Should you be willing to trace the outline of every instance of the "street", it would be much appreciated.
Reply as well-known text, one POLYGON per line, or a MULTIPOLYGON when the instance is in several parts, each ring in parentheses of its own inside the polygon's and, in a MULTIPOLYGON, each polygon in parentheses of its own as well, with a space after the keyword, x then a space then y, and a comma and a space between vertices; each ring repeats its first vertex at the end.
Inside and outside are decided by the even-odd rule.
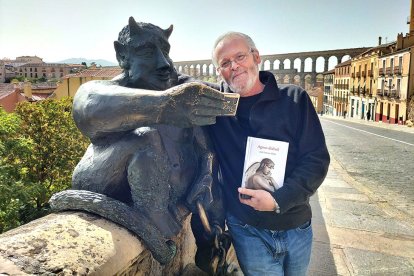
POLYGON ((311 196, 311 203, 313 215, 312 221, 314 234, 311 262, 307 276, 356 275, 414 275, 414 203, 414 129, 406 127, 373 122, 355 121, 327 116, 320 117, 331 156, 331 162, 327 177, 315 195, 311 196))
POLYGON ((325 134, 330 153, 336 159, 352 178, 356 180, 369 195, 379 202, 385 203, 399 211, 403 216, 407 216, 407 220, 414 221, 414 134, 390 129, 375 127, 375 122, 371 125, 360 124, 347 120, 337 120, 324 117, 320 117, 325 134))

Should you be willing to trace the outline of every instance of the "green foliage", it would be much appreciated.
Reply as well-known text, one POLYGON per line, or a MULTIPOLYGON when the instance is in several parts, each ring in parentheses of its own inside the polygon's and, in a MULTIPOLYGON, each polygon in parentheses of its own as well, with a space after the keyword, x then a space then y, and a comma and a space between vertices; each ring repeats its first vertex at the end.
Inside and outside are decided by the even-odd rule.
POLYGON ((82 156, 89 142, 77 129, 72 118, 72 100, 67 98, 62 100, 46 100, 36 103, 25 102, 18 105, 15 112, 9 114, 0 108, 0 232, 2 232, 37 218, 47 213, 47 202, 52 194, 70 187, 72 171, 82 156))

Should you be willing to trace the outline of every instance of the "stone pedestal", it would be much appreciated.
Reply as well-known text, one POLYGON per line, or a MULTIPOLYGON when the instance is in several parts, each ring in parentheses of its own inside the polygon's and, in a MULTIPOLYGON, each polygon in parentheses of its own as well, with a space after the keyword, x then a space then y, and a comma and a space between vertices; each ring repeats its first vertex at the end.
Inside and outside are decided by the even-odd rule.
POLYGON ((159 265, 136 236, 118 225, 97 216, 81 212, 65 212, 49 215, 0 235, 0 274, 13 275, 36 274, 51 275, 180 275, 188 263, 194 263, 195 243, 190 227, 190 216, 186 219, 183 229, 176 239, 178 249, 177 254, 171 263, 165 266, 159 265))

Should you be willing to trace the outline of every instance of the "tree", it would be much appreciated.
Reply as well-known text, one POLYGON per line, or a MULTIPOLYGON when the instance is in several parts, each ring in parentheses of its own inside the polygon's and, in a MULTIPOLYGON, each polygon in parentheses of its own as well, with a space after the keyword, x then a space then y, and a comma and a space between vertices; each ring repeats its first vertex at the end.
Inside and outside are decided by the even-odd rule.
POLYGON ((14 114, 7 114, 3 110, 0 114, 0 136, 1 140, 0 149, 0 232, 22 224, 46 214, 48 210, 48 200, 52 194, 70 187, 72 171, 80 159, 89 143, 88 139, 83 136, 76 127, 72 118, 72 100, 67 98, 60 100, 46 100, 35 103, 24 102, 18 105, 14 114))
POLYGON ((19 210, 21 206, 21 202, 26 200, 26 190, 22 189, 23 183, 22 181, 27 171, 24 166, 22 160, 27 158, 30 152, 31 145, 30 140, 19 136, 19 128, 21 121, 17 115, 12 113, 8 114, 0 107, 0 232, 19 225, 19 210))

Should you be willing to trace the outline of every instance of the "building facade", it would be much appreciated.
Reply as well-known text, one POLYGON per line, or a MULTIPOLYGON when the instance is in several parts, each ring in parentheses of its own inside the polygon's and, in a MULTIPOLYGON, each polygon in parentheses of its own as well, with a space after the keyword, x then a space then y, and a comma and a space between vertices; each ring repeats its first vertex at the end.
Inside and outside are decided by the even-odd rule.
POLYGON ((334 69, 323 73, 323 113, 325 114, 332 115, 336 114, 336 109, 335 111, 333 102, 334 84, 334 79, 335 73, 334 69))
POLYGON ((42 78, 48 80, 56 81, 62 78, 66 75, 85 69, 85 66, 80 64, 44 63, 42 59, 36 56, 22 56, 15 59, 16 60, 4 59, 0 61, 0 82, 3 83, 17 77, 22 77, 28 79, 42 78))
POLYGON ((312 103, 315 109, 318 114, 321 114, 323 110, 323 99, 324 95, 323 91, 321 87, 316 87, 312 89, 308 91, 307 91, 311 100, 312 103))
POLYGON ((112 79, 122 73, 122 69, 119 67, 104 67, 98 68, 87 69, 77 73, 68 75, 63 78, 59 83, 57 88, 54 93, 54 97, 58 99, 65 97, 73 97, 81 85, 91 80, 108 80, 112 79))
POLYGON ((379 85, 377 91, 377 105, 375 117, 375 120, 395 124, 395 123, 404 124, 407 118, 407 101, 409 96, 408 85, 409 70, 411 54, 411 48, 407 48, 381 57, 379 59, 379 70, 378 81, 379 85))
POLYGON ((380 56, 390 53, 394 44, 395 43, 381 44, 381 38, 378 46, 374 47, 363 53, 351 59, 351 71, 349 109, 349 117, 366 120, 374 120, 376 111, 376 97, 378 82, 377 83, 378 75, 378 60, 380 56))
POLYGON ((351 59, 335 66, 334 73, 334 81, 333 104, 333 109, 337 112, 333 115, 346 117, 348 106, 350 90, 350 85, 351 77, 350 79, 351 63, 351 59))

